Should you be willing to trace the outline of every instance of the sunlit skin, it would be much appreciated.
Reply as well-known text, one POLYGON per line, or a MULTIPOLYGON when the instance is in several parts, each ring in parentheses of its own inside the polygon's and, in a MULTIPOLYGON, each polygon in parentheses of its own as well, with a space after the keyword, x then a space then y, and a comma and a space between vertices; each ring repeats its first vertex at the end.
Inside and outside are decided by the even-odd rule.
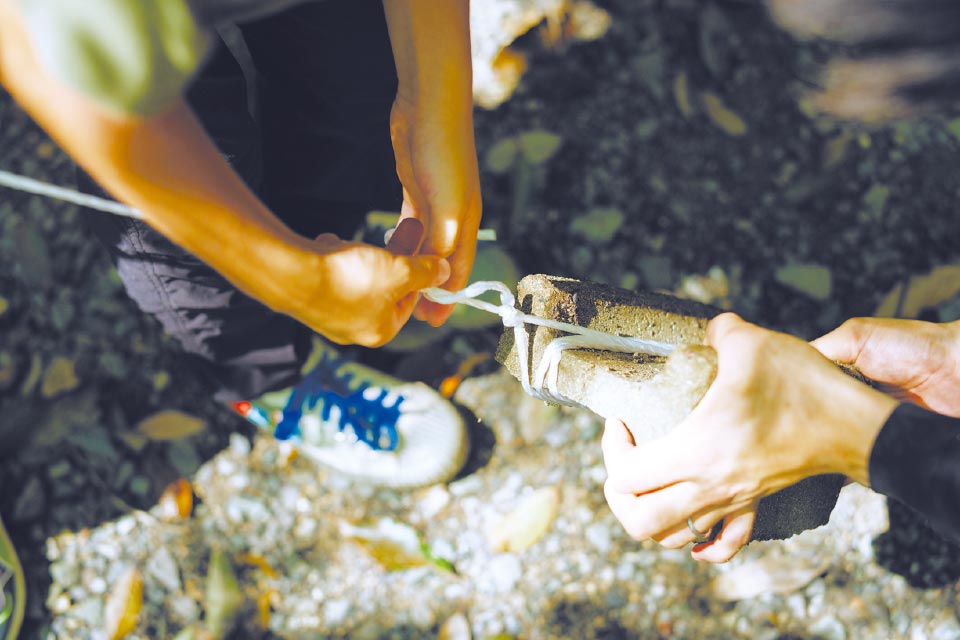
MULTIPOLYGON (((749 540, 759 499, 809 476, 825 473, 841 473, 867 485, 869 454, 878 432, 899 402, 847 375, 811 345, 796 338, 757 327, 732 314, 722 314, 708 324, 706 342, 718 352, 718 376, 702 400, 680 425, 659 439, 636 446, 627 427, 631 421, 608 420, 602 443, 608 478, 604 490, 611 509, 632 538, 654 540, 669 548, 680 548, 695 541, 686 519, 690 516, 698 530, 706 532, 722 521, 722 528, 713 541, 693 546, 693 558, 711 562, 727 562, 749 540)), ((866 376, 883 381, 900 379, 896 364, 872 367, 862 365, 885 360, 883 352, 896 351, 914 336, 910 327, 901 327, 855 349, 848 346, 857 336, 845 329, 830 338, 832 357, 860 353, 854 360, 866 376)), ((943 377, 943 384, 954 384, 959 380, 943 377)), ((939 337, 947 342, 949 333, 939 337)))
MULTIPOLYGON (((277 311, 291 315, 334 342, 377 346, 390 340, 409 318, 419 300, 418 290, 431 286, 459 287, 466 282, 472 264, 480 215, 479 185, 470 111, 471 89, 466 3, 386 2, 391 39, 396 52, 400 91, 391 122, 398 172, 404 187, 403 215, 420 218, 426 235, 417 255, 406 255, 325 235, 313 240, 294 234, 259 201, 227 164, 185 103, 178 101, 154 116, 142 117, 113 113, 58 81, 38 63, 12 0, 0 0, 0 80, 17 101, 86 171, 119 200, 143 212, 150 225, 216 269, 242 291, 277 311)), ((422 302, 418 314, 434 324, 441 324, 450 310, 422 302)))
MULTIPOLYGON (((451 275, 444 288, 457 291, 467 285, 476 250, 476 238, 481 216, 481 196, 473 130, 472 75, 469 32, 469 5, 468 1, 426 2, 419 0, 386 0, 384 7, 399 80, 397 96, 391 115, 391 136, 404 198, 400 216, 420 218, 427 232, 419 253, 447 258, 451 266, 451 275)), ((421 299, 416 310, 417 317, 434 325, 443 324, 453 308, 421 299)))
POLYGON ((935 412, 952 417, 960 417, 960 321, 941 323, 885 318, 855 318, 848 321, 835 330, 812 342, 813 346, 830 359, 855 366, 869 378, 897 391, 897 395, 935 412))

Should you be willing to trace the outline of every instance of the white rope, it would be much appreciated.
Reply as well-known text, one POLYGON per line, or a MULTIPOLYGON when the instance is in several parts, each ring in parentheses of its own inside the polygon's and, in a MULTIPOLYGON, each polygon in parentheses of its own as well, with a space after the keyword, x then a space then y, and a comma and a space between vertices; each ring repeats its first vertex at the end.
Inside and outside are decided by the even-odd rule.
POLYGON ((478 281, 459 291, 453 292, 438 288, 427 288, 420 291, 426 298, 441 304, 461 303, 501 316, 505 327, 512 327, 514 331, 521 383, 527 393, 542 400, 564 404, 576 404, 561 395, 558 390, 559 363, 564 349, 589 348, 625 353, 640 353, 658 356, 667 356, 676 348, 673 344, 641 338, 617 336, 592 329, 524 313, 516 308, 516 300, 511 290, 503 282, 489 281, 478 281), (535 375, 530 377, 529 346, 525 324, 538 325, 576 335, 555 338, 545 349, 535 375), (500 297, 500 306, 475 298, 489 291, 496 291, 500 297))
POLYGON ((117 215, 139 219, 143 219, 144 215, 137 210, 114 201, 43 182, 5 171, 0 170, 0 185, 20 191, 40 195, 117 215))

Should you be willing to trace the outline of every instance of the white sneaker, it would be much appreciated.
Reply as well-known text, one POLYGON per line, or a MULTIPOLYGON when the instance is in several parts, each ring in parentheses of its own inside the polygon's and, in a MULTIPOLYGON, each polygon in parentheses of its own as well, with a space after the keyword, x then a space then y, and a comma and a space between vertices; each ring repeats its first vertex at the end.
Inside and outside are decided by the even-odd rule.
POLYGON ((317 339, 300 382, 291 388, 266 394, 255 400, 234 404, 239 413, 261 428, 271 430, 277 439, 294 443, 301 454, 348 476, 376 485, 398 487, 416 487, 450 480, 462 467, 469 451, 469 437, 457 408, 426 384, 404 382, 360 364, 344 361, 332 347, 317 339))

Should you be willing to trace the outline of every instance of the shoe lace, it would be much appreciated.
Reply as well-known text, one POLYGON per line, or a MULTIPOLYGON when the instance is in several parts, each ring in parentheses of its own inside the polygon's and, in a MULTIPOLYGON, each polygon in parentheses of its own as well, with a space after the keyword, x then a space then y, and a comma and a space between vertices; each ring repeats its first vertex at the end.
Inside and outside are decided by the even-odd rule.
POLYGON ((364 392, 372 386, 369 382, 362 382, 351 390, 354 377, 351 373, 337 373, 345 359, 324 355, 314 368, 295 386, 282 412, 282 417, 275 430, 275 438, 285 440, 300 434, 300 421, 304 412, 312 410, 321 405, 321 418, 325 423, 331 420, 333 407, 339 408, 337 427, 341 433, 350 428, 359 440, 375 451, 393 451, 399 446, 399 438, 396 426, 401 413, 400 407, 405 398, 397 394, 391 404, 386 401, 390 391, 381 388, 375 398, 368 398, 364 392))

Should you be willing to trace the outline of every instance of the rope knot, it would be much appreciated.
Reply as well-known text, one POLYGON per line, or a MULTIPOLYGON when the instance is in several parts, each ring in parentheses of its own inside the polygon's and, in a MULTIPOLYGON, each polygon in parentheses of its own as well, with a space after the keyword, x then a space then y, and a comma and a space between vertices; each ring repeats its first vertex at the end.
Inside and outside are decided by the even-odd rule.
POLYGON ((498 313, 502 318, 504 326, 513 328, 524 325, 524 314, 518 309, 510 305, 500 305, 498 308, 498 313))

